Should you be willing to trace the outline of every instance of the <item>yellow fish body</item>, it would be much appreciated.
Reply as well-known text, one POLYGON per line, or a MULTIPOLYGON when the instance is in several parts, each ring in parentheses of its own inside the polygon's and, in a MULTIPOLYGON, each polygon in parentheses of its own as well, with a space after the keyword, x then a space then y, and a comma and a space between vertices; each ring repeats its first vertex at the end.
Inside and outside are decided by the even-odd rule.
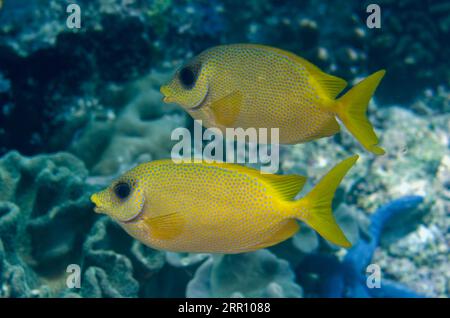
POLYGON ((140 165, 126 173, 115 181, 107 189, 92 195, 91 200, 96 206, 94 211, 108 214, 132 236, 152 248, 181 252, 236 253, 252 251, 279 243, 295 234, 300 229, 297 220, 305 222, 325 238, 339 246, 350 247, 349 242, 335 221, 331 211, 331 202, 335 191, 343 177, 356 161, 358 157, 354 156, 343 161, 332 169, 304 198, 296 201, 294 199, 306 181, 305 177, 293 175, 273 175, 261 174, 256 170, 234 164, 220 163, 209 164, 203 163, 184 163, 176 164, 169 160, 154 161, 140 165))
POLYGON ((385 152, 378 145, 379 141, 366 115, 368 103, 376 88, 384 75, 384 70, 378 71, 359 83, 343 96, 337 99, 337 95, 348 85, 345 80, 325 73, 311 63, 292 53, 267 46, 251 44, 234 44, 214 47, 191 59, 178 70, 170 83, 161 87, 161 91, 165 96, 164 101, 178 103, 195 119, 201 120, 206 127, 216 127, 224 131, 225 128, 279 128, 280 144, 296 144, 336 134, 340 128, 336 120, 336 115, 354 136, 367 150, 379 155, 385 152))

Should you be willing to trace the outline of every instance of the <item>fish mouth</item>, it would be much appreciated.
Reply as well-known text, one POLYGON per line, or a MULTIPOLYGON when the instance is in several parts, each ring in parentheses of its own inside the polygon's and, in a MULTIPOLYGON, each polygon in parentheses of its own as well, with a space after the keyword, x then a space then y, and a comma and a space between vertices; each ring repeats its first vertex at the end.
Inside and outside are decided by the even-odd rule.
POLYGON ((90 198, 91 202, 95 205, 94 210, 94 212, 99 213, 105 213, 105 209, 101 207, 101 205, 99 201, 99 196, 97 194, 93 194, 90 198))
POLYGON ((166 97, 162 97, 164 98, 162 99, 164 103, 173 103, 174 101, 174 99, 170 97, 164 96, 166 97))
POLYGON ((173 98, 169 96, 169 89, 167 85, 162 85, 160 89, 160 92, 164 95, 163 100, 164 103, 170 103, 174 102, 174 100, 173 98))
POLYGON ((96 207, 98 206, 94 207, 94 212, 101 214, 104 214, 105 212, 105 210, 100 207, 96 207))

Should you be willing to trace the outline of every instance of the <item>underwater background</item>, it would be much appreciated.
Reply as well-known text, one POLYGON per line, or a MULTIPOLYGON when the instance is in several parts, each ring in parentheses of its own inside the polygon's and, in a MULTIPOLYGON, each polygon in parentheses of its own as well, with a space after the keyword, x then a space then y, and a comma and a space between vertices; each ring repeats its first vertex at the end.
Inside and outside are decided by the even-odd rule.
POLYGON ((381 10, 381 29, 366 27, 368 1, 268 0, 183 0, 2 0, 0 12, 0 297, 448 297, 450 292, 450 153, 449 149, 450 129, 450 2, 425 0, 377 0, 381 10), (193 121, 179 106, 163 104, 159 88, 183 61, 214 45, 242 42, 267 44, 299 54, 324 70, 354 83, 383 67, 387 72, 369 107, 369 116, 387 153, 383 156, 375 156, 361 148, 345 129, 334 137, 297 145, 281 147, 281 172, 307 175, 309 188, 336 163, 354 153, 362 157, 342 183, 333 204, 336 218, 353 245, 348 251, 331 245, 305 226, 292 238, 276 246, 251 253, 213 257, 207 254, 183 254, 153 250, 133 239, 109 218, 94 213, 88 196, 111 183, 112 179, 139 163, 169 157, 173 144, 169 136, 175 127, 193 127, 193 121), (68 29, 66 8, 71 3, 77 3, 81 10, 81 28, 68 29), (381 288, 368 288, 366 268, 370 263, 381 267, 381 288), (66 283, 70 263, 81 267, 81 288, 69 288, 66 283))

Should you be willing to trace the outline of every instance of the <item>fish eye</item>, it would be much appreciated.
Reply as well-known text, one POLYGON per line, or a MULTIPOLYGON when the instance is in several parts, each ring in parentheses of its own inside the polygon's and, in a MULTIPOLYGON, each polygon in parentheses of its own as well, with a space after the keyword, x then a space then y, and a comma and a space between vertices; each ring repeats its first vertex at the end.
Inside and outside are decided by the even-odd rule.
POLYGON ((195 84, 197 77, 198 69, 191 66, 185 66, 180 70, 179 75, 179 79, 184 88, 188 89, 192 89, 195 84))
POLYGON ((126 182, 118 182, 114 187, 114 192, 116 196, 120 199, 125 199, 130 195, 131 191, 131 186, 126 182))

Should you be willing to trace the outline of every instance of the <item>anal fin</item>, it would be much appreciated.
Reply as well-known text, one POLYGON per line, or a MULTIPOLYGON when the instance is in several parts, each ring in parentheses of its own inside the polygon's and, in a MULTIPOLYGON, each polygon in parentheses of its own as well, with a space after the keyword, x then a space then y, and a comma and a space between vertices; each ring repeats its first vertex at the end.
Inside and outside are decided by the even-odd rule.
POLYGON ((279 243, 291 237, 296 233, 298 232, 300 227, 297 221, 293 219, 287 221, 284 225, 271 236, 269 238, 258 244, 253 247, 253 250, 257 250, 257 249, 269 247, 279 243))
POLYGON ((338 123, 334 117, 333 117, 324 125, 318 129, 316 134, 314 138, 328 137, 333 135, 339 132, 340 131, 340 127, 338 123))

